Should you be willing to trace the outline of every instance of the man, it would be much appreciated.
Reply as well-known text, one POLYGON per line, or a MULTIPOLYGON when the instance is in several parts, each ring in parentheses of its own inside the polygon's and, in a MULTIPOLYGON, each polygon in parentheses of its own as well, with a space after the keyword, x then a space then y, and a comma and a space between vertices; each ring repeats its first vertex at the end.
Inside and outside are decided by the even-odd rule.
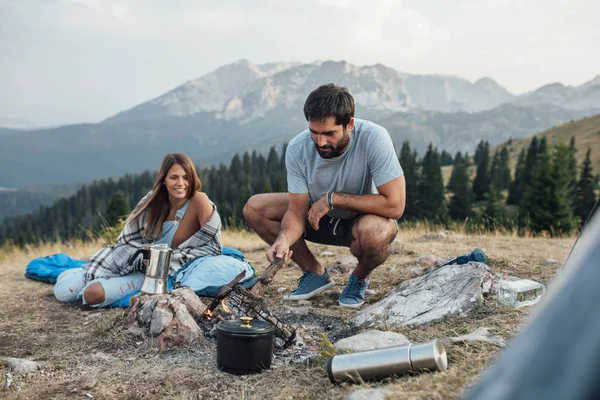
POLYGON ((328 83, 316 89, 308 97, 304 106, 304 113, 309 127, 291 140, 286 151, 288 193, 259 194, 250 198, 244 208, 244 218, 261 238, 271 245, 267 253, 268 260, 272 261, 276 258, 293 259, 303 271, 297 289, 283 298, 287 300, 309 299, 335 284, 307 246, 305 240, 323 244, 349 247, 352 254, 358 259, 358 263, 339 299, 340 306, 359 308, 363 303, 371 272, 385 261, 391 252, 391 244, 397 233, 396 219, 401 217, 405 204, 405 179, 389 134, 384 128, 368 121, 354 118, 354 100, 348 89, 328 83))

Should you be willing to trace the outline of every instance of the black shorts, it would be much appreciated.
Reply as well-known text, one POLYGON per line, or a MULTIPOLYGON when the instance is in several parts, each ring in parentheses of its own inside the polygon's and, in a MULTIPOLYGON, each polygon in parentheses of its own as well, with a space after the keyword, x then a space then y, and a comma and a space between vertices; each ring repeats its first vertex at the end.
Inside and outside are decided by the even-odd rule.
POLYGON ((351 247, 352 239, 352 228, 354 225, 363 215, 359 215, 351 219, 339 219, 325 215, 319 222, 319 230, 315 230, 306 220, 305 228, 304 239, 316 243, 328 245, 351 247))

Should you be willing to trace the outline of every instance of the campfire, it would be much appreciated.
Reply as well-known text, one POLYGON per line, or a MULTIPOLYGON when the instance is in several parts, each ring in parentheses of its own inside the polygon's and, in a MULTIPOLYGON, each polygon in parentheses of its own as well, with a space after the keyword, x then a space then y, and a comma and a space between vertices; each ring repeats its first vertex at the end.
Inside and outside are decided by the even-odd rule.
MULTIPOLYGON (((245 272, 242 272, 231 282, 224 286, 204 313, 203 317, 208 320, 214 319, 216 314, 221 321, 227 319, 223 317, 223 312, 232 317, 239 316, 246 316, 271 323, 275 328, 275 346, 279 348, 286 348, 294 341, 296 333, 296 329, 285 324, 268 310, 261 298, 252 293, 256 286, 250 291, 247 290, 238 283, 245 277, 245 272), (214 312, 219 309, 219 313, 214 312)), ((255 291, 257 292, 265 290, 260 288, 255 291)))
POLYGON ((157 294, 153 295, 142 293, 132 298, 126 324, 130 333, 146 338, 149 345, 163 350, 180 345, 190 344, 214 330, 215 326, 223 321, 245 316, 264 321, 274 326, 274 345, 278 348, 284 349, 292 344, 296 336, 296 329, 285 324, 268 310, 261 296, 268 284, 272 281, 275 274, 283 265, 282 260, 278 260, 269 266, 251 290, 247 290, 239 284, 246 274, 241 272, 234 280, 223 287, 208 307, 188 288, 178 288, 167 294, 157 294))

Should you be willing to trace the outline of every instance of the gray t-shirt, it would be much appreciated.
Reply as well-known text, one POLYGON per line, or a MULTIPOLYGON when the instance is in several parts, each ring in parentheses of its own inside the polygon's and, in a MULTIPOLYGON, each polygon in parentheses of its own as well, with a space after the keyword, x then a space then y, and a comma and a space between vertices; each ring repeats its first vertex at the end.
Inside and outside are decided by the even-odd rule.
MULTIPOLYGON (((309 193, 311 204, 315 202, 329 191, 351 194, 378 194, 377 187, 403 175, 403 171, 401 167, 390 136, 386 129, 372 122, 355 118, 355 125, 350 134, 350 144, 347 150, 340 156, 329 159, 322 158, 319 154, 311 137, 310 131, 306 129, 291 140, 286 150, 286 162, 288 186, 288 192, 298 194, 309 193)), ((347 219, 355 217, 358 213, 336 208, 327 215, 338 218, 347 219)))

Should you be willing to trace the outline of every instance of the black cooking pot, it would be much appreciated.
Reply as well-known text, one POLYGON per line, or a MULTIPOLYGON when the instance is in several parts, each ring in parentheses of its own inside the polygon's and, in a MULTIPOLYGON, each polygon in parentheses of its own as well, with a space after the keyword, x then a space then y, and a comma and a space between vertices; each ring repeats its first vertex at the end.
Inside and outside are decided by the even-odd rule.
POLYGON ((264 321, 253 319, 249 317, 242 317, 239 319, 221 322, 217 326, 217 364, 218 368, 225 372, 238 375, 257 373, 270 368, 272 357, 274 326, 264 321))

